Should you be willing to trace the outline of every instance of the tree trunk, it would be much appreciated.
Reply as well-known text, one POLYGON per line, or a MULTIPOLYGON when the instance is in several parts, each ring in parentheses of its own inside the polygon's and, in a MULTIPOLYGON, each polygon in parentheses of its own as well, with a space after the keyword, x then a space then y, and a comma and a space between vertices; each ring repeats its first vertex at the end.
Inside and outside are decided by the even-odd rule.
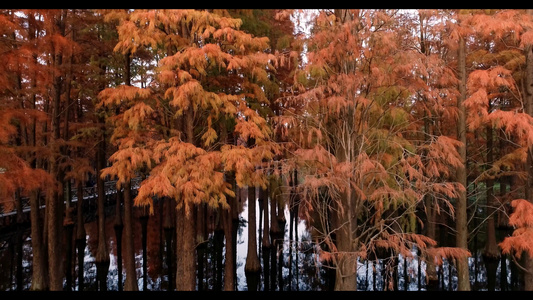
POLYGON ((195 215, 193 207, 189 205, 181 205, 177 211, 177 242, 179 250, 177 254, 177 265, 176 288, 179 291, 194 291, 196 288, 196 277, 195 240, 195 227, 194 225, 195 221, 194 217, 195 215))
POLYGON ((262 248, 263 268, 264 268, 263 277, 264 282, 263 285, 265 291, 268 291, 270 287, 270 281, 269 283, 270 275, 270 256, 271 247, 270 234, 269 205, 269 194, 267 189, 260 188, 260 199, 262 199, 261 203, 262 207, 263 219, 262 238, 261 243, 262 248))
MULTIPOLYGON (((533 46, 528 44, 525 48, 526 64, 525 101, 526 113, 533 117, 533 46)), ((533 203, 533 145, 529 145, 527 153, 527 162, 526 166, 527 178, 525 189, 526 200, 533 203)), ((524 272, 524 290, 529 291, 533 291, 533 258, 526 252, 524 253, 525 259, 525 267, 527 271, 524 272)), ((527 15, 533 15, 533 10, 529 9, 527 11, 527 15)))
POLYGON ((168 290, 173 292, 175 284, 174 274, 175 270, 174 257, 173 258, 174 251, 174 247, 175 243, 173 243, 175 235, 175 227, 174 214, 176 205, 174 199, 169 197, 166 197, 162 200, 165 201, 164 206, 165 207, 164 214, 164 219, 163 224, 165 236, 167 266, 168 272, 168 290))
POLYGON ((124 243, 125 253, 123 254, 124 260, 124 266, 126 270, 126 279, 124 285, 124 291, 138 291, 137 276, 136 272, 135 257, 134 239, 135 233, 133 229, 133 224, 134 220, 133 213, 133 201, 131 193, 131 181, 129 180, 123 185, 124 207, 124 243))
MULTIPOLYGON (((50 282, 50 291, 58 291, 62 290, 62 279, 60 267, 61 254, 59 226, 60 227, 58 207, 59 205, 59 195, 56 188, 52 188, 47 194, 46 208, 47 216, 47 221, 46 219, 47 227, 48 249, 48 255, 49 263, 48 270, 50 282)), ((51 169, 55 171, 56 167, 51 169)))
POLYGON ((105 122, 103 117, 98 116, 98 123, 101 129, 100 136, 100 140, 97 145, 96 162, 97 205, 98 225, 98 245, 95 257, 95 261, 97 265, 97 269, 99 285, 99 291, 107 291, 107 275, 110 262, 107 237, 105 225, 105 202, 106 198, 105 191, 105 180, 101 177, 101 173, 106 164, 105 151, 106 151, 105 122))
POLYGON ((147 249, 147 241, 148 237, 147 236, 149 215, 147 211, 143 211, 141 217, 140 215, 141 230, 142 234, 141 238, 142 246, 142 252, 143 250, 142 257, 143 279, 143 291, 148 291, 148 272, 147 249))
POLYGON ((235 258, 234 253, 235 251, 234 246, 235 242, 233 238, 233 224, 232 211, 235 207, 234 200, 235 202, 235 198, 231 197, 227 197, 231 209, 221 210, 223 225, 225 241, 225 251, 224 258, 225 256, 224 273, 224 291, 234 291, 236 278, 235 277, 235 258))
MULTIPOLYGON (((235 269, 236 264, 235 260, 236 256, 236 241, 234 238, 234 226, 233 215, 237 210, 237 200, 239 188, 237 186, 235 180, 235 174, 229 171, 226 175, 226 182, 231 186, 231 190, 235 192, 235 197, 228 195, 226 198, 229 209, 220 208, 221 219, 225 242, 225 250, 224 257, 225 261, 224 266, 224 274, 223 291, 235 291, 236 287, 236 267, 235 269)), ((226 144, 234 144, 233 136, 230 133, 226 138, 226 144)), ((236 212, 237 217, 238 219, 238 215, 236 212)))
MULTIPOLYGON (((195 208, 193 203, 186 203, 184 198, 182 201, 177 211, 177 243, 178 247, 177 260, 177 269, 178 273, 176 277, 176 288, 180 291, 192 291, 196 289, 196 237, 195 214, 195 208)), ((184 125, 186 140, 189 143, 194 144, 193 125, 194 117, 192 108, 190 108, 184 112, 184 125)))
POLYGON ((205 202, 196 206, 197 213, 196 216, 196 241, 197 263, 198 291, 204 290, 204 279, 206 274, 205 269, 206 265, 204 264, 207 247, 208 239, 207 241, 206 224, 207 208, 205 202))
MULTIPOLYGON (((499 250, 496 239, 495 219, 497 202, 494 196, 494 180, 489 178, 486 182, 487 194, 486 192, 487 202, 487 222, 486 245, 483 254, 483 258, 487 271, 487 288, 490 292, 495 290, 497 274, 497 269, 499 261, 499 250)), ((486 143, 487 149, 487 164, 493 164, 493 131, 491 126, 487 124, 486 129, 487 139, 486 143)))
MULTIPOLYGON (((63 279, 61 267, 62 253, 62 248, 60 247, 61 227, 61 222, 60 218, 62 193, 62 173, 57 159, 53 158, 50 162, 50 172, 57 182, 57 186, 47 193, 47 202, 46 206, 47 218, 46 222, 47 226, 48 248, 49 268, 50 290, 55 291, 63 290, 63 279)), ((53 70, 52 99, 52 108, 51 125, 54 141, 58 141, 61 137, 60 132, 60 119, 61 113, 60 108, 62 89, 62 75, 53 70)), ((59 17, 56 21, 60 35, 65 36, 65 23, 66 15, 68 10, 64 9, 59 17)), ((53 57, 53 66, 55 70, 59 69, 62 64, 62 59, 63 51, 58 49, 53 57)))
POLYGON ((299 254, 297 249, 299 249, 299 236, 298 232, 299 218, 299 206, 300 200, 299 195, 296 191, 298 184, 298 172, 295 168, 294 173, 294 179, 293 183, 294 195, 291 199, 291 203, 290 208, 293 216, 291 219, 294 225, 294 239, 293 246, 296 250, 295 259, 295 269, 297 272, 295 272, 296 280, 296 290, 299 291, 299 276, 300 272, 298 272, 299 269, 299 254))
MULTIPOLYGON (((436 241, 436 211, 432 195, 426 194, 423 201, 426 208, 426 220, 424 228, 426 236, 436 241)), ((426 263, 426 272, 427 282, 426 286, 428 291, 437 290, 438 288, 438 279, 437 268, 433 257, 426 257, 425 261, 426 263)), ((419 18, 419 30, 420 34, 419 38, 420 44, 420 52, 427 56, 430 54, 430 47, 427 47, 426 32, 426 28, 428 25, 425 18, 419 10, 418 14, 419 18)), ((431 132, 430 127, 430 117, 425 110, 424 113, 424 121, 423 134, 424 144, 426 145, 430 143, 430 136, 431 132)), ((427 97, 421 94, 421 99, 424 103, 428 101, 427 97)), ((428 85, 428 79, 426 75, 423 78, 426 85, 428 85)), ((421 287, 420 280, 422 279, 419 272, 419 290, 421 287)), ((424 150, 423 157, 427 157, 427 150, 424 150)))
MULTIPOLYGON (((124 241, 125 253, 123 253, 124 261, 124 266, 126 270, 126 279, 124 285, 124 291, 138 291, 136 268, 135 261, 134 235, 133 224, 134 220, 133 213, 134 208, 133 203, 131 187, 131 177, 122 185, 124 202, 124 241)), ((124 76, 124 84, 131 87, 131 52, 127 52, 125 55, 125 63, 124 67, 125 71, 124 76)))
MULTIPOLYGON (((49 289, 49 284, 48 275, 46 271, 48 267, 46 257, 46 252, 43 233, 44 223, 41 217, 41 213, 39 196, 40 192, 38 189, 30 192, 29 198, 30 204, 30 221, 33 226, 31 226, 32 260, 32 277, 30 290, 35 291, 44 291, 49 289)), ((28 13, 28 37, 30 41, 30 44, 33 44, 36 38, 34 25, 35 15, 31 12, 28 13)), ((33 119, 31 124, 30 145, 34 147, 37 145, 36 134, 37 121, 33 119)), ((31 84, 32 90, 35 90, 37 83, 37 72, 33 71, 31 78, 31 84)), ((32 109, 36 109, 36 92, 31 92, 32 109)), ((37 63, 37 55, 33 53, 32 58, 33 63, 37 63)), ((32 168, 34 168, 38 165, 35 159, 31 164, 32 168)))
POLYGON ((348 187, 347 191, 341 192, 339 206, 345 207, 345 215, 341 216, 337 216, 339 219, 335 228, 337 229, 336 240, 336 245, 338 253, 336 253, 336 278, 334 290, 337 291, 357 291, 357 258, 355 254, 353 233, 354 226, 354 222, 350 208, 351 195, 351 191, 348 187))
MULTIPOLYGON (((466 137, 466 112, 464 104, 466 97, 466 48, 464 38, 460 37, 459 44, 458 64, 460 81, 459 87, 460 95, 458 98, 458 103, 459 117, 457 127, 458 140, 462 143, 458 150, 463 165, 457 169, 457 182, 464 186, 465 190, 459 192, 456 205, 456 247, 468 250, 467 198, 467 194, 466 190, 467 184, 466 137)), ((458 284, 457 290, 461 291, 470 291, 470 283, 469 274, 468 257, 458 258, 456 268, 457 268, 458 284)))
MULTIPOLYGON (((282 195, 281 188, 281 182, 282 178, 281 177, 272 177, 270 181, 270 226, 271 254, 271 260, 270 271, 271 275, 270 282, 271 285, 270 290, 275 291, 277 286, 277 276, 278 270, 277 265, 278 255, 281 255, 280 250, 283 243, 282 239, 283 233, 280 227, 280 224, 277 217, 278 205, 279 202, 282 202, 281 195, 282 195)), ((280 169, 281 172, 281 166, 280 169)))
POLYGON ((258 287, 258 280, 260 269, 260 264, 259 257, 257 251, 257 236, 256 213, 256 204, 257 200, 256 195, 256 187, 252 186, 248 188, 248 238, 247 245, 248 245, 246 261, 245 266, 245 273, 247 281, 248 291, 257 291, 258 287))
POLYGON ((39 203, 39 191, 35 190, 30 193, 30 204, 31 232, 32 254, 33 252, 32 261, 33 259, 32 268, 32 277, 30 290, 35 291, 45 291, 49 289, 48 282, 47 264, 46 257, 46 249, 43 240, 43 221, 40 215, 41 211, 39 203))
POLYGON ((118 273, 118 291, 123 291, 123 252, 122 241, 124 226, 122 215, 122 210, 123 206, 122 205, 123 193, 122 189, 118 188, 116 192, 115 216, 114 227, 116 242, 117 263, 118 273))
POLYGON ((77 217, 76 236, 75 240, 78 257, 78 291, 84 291, 84 260, 85 254, 84 252, 86 244, 86 239, 85 222, 83 212, 84 195, 83 188, 84 187, 81 180, 77 182, 77 217))

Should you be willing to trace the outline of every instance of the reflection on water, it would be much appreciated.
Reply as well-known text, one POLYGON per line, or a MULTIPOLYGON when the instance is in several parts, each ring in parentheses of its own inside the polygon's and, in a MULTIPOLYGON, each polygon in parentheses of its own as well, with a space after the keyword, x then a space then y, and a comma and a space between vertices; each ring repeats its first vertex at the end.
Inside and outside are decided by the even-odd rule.
MULTIPOLYGON (((329 269, 320 266, 317 260, 316 250, 304 226, 300 225, 298 229, 298 243, 290 243, 286 238, 282 248, 277 254, 281 259, 278 264, 278 274, 275 279, 261 273, 259 290, 287 290, 316 291, 332 289, 332 282, 328 273, 329 269)), ((142 243, 141 211, 135 210, 134 241, 137 275, 139 290, 164 291, 169 288, 168 264, 171 260, 167 256, 166 245, 161 213, 157 212, 158 206, 156 206, 156 213, 148 217, 146 230, 147 235, 145 252, 142 243)), ((0 291, 29 290, 31 281, 32 265, 31 235, 29 225, 22 225, 0 234, 0 291)), ((83 291, 97 290, 97 271, 94 257, 98 244, 96 219, 85 223, 86 236, 83 254, 83 291)), ((420 264, 414 251, 415 258, 399 258, 397 269, 398 273, 397 290, 425 290, 424 263, 420 264)), ((107 279, 107 290, 118 291, 119 271, 117 257, 117 242, 114 229, 114 209, 109 209, 106 218, 106 231, 110 261, 107 279)), ((217 276, 217 272, 223 272, 217 261, 217 233, 211 233, 207 242, 202 289, 214 290, 222 275, 217 276)), ((359 263, 358 274, 358 290, 383 290, 383 264, 366 261, 359 263)), ((247 290, 246 278, 244 272, 247 249, 246 239, 247 235, 246 218, 247 214, 246 209, 241 215, 237 244, 237 290, 247 290)), ((471 259, 471 276, 474 290, 486 290, 486 271, 477 263, 478 260, 471 259)), ((444 290, 456 290, 456 275, 450 264, 445 264, 440 270, 440 288, 444 290)), ((80 290, 78 261, 77 254, 73 252, 70 274, 72 291, 80 290)), ((501 260, 505 263, 507 278, 496 277, 496 291, 503 284, 508 285, 511 279, 508 260, 501 260)), ((260 242, 258 242, 260 258, 263 264, 265 259, 261 252, 260 242)), ((125 271, 123 267, 121 280, 125 281, 125 271)), ((501 274, 501 262, 496 273, 501 274)), ((261 229, 259 219, 257 228, 261 229)), ((286 234, 289 225, 285 225, 286 234)), ((64 260, 63 267, 68 266, 64 260)), ((71 248, 76 251, 75 244, 71 248)))
MULTIPOLYGON (((149 216, 146 225, 147 238, 146 243, 146 256, 143 258, 142 229, 141 224, 142 214, 139 209, 135 209, 134 242, 136 267, 139 290, 161 291, 169 289, 168 264, 171 260, 167 257, 165 235, 162 220, 162 213, 157 211, 164 208, 155 205, 156 213, 149 216)), ((29 290, 31 281, 32 265, 32 248, 29 224, 26 224, 0 234, 0 268, 5 271, 0 273, 0 290, 6 291, 19 290, 29 290)), ((95 261, 95 255, 98 245, 97 219, 93 215, 85 225, 86 237, 83 258, 83 291, 97 290, 97 269, 95 261)), ((298 254, 300 267, 292 267, 300 270, 294 278, 298 281, 299 287, 288 283, 284 284, 295 290, 321 290, 320 284, 314 261, 312 247, 307 250, 298 254), (304 274, 303 269, 311 270, 304 274)), ((106 211, 106 232, 110 261, 107 279, 107 290, 118 290, 119 274, 117 251, 117 243, 114 226, 114 208, 110 207, 106 211)), ((247 210, 241 214, 240 226, 237 241, 237 290, 247 290, 244 268, 247 250, 246 238, 247 234, 246 220, 247 210)), ((211 233, 207 242, 204 269, 205 274, 202 284, 203 289, 210 290, 214 288, 217 269, 215 262, 217 258, 215 243, 217 233, 211 233)), ((72 245, 73 252, 71 266, 72 290, 79 290, 78 272, 79 273, 76 245, 72 245)), ((291 244, 287 242, 283 251, 287 256, 291 244)), ((287 277, 287 266, 282 264, 283 270, 282 276, 287 277)), ((125 281, 125 271, 122 267, 122 281, 125 281)), ((66 255, 64 255, 63 268, 66 264, 66 255)), ((75 227, 72 236, 76 236, 75 227)), ((65 250, 66 237, 63 242, 65 250)), ((294 257, 296 251, 292 251, 294 257)))

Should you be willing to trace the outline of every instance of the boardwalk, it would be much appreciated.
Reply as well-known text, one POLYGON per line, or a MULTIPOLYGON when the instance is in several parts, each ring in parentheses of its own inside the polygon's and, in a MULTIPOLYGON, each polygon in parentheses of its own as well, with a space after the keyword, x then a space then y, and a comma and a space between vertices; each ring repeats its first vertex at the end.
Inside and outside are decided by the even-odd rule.
MULTIPOLYGON (((16 210, 4 211, 5 207, 0 207, 0 226, 10 225, 12 222, 12 217, 16 216, 17 212, 16 210)), ((98 195, 97 192, 97 186, 95 185, 91 187, 87 187, 83 188, 83 196, 84 200, 92 201, 96 199, 98 195)), ((116 181, 105 181, 104 186, 105 194, 109 196, 116 193, 116 181)), ((22 214, 28 214, 30 210, 30 205, 29 198, 22 198, 22 214)), ((141 180, 140 176, 136 178, 132 179, 131 187, 135 190, 139 187, 141 180)), ((77 192, 77 188, 72 188, 70 193, 71 197, 71 202, 78 202, 77 192)), ((44 204, 40 206, 41 209, 45 207, 44 204)))

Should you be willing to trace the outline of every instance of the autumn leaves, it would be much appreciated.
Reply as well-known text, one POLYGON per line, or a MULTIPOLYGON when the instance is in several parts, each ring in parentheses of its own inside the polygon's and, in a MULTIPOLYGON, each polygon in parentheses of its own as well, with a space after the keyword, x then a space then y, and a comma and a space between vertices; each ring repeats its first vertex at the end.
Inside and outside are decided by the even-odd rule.
POLYGON ((240 21, 204 11, 165 11, 157 12, 140 10, 132 12, 119 23, 119 42, 114 50, 129 48, 132 53, 140 47, 147 47, 162 57, 158 63, 157 73, 151 86, 143 89, 124 85, 106 89, 98 96, 102 99, 100 104, 109 108, 120 107, 120 114, 109 119, 114 121, 114 133, 111 139, 119 148, 110 158, 112 164, 103 174, 126 179, 125 173, 131 174, 143 169, 147 178, 142 184, 135 204, 142 205, 151 204, 153 196, 177 198, 184 203, 206 203, 215 208, 228 206, 225 200, 227 194, 234 196, 234 192, 224 180, 224 172, 234 172, 238 186, 266 185, 266 177, 255 169, 261 165, 261 160, 271 160, 277 148, 272 142, 272 132, 265 118, 258 110, 249 108, 254 103, 260 105, 268 103, 261 86, 268 81, 268 72, 274 72, 272 64, 275 57, 266 53, 268 45, 266 38, 257 38, 236 29, 240 21), (221 137, 235 136, 237 143, 227 144, 221 137), (135 20, 145 20, 141 24, 135 20), (160 129, 166 125, 168 130, 160 129), (168 120, 165 125, 162 118, 168 120))

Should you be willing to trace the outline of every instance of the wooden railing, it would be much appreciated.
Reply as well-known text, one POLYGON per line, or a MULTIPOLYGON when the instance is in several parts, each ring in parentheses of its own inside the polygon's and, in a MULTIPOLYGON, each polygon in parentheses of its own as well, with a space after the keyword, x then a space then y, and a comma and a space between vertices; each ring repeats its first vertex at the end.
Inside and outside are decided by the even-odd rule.
MULTIPOLYGON (((97 198, 98 195, 96 183, 94 186, 88 187, 83 187, 83 195, 84 199, 90 199, 97 198)), ((105 181, 104 184, 104 190, 106 195, 115 194, 116 192, 116 181, 105 181)), ((21 199, 22 203, 22 212, 25 213, 30 211, 30 202, 28 197, 24 197, 21 199)), ((18 214, 16 210, 5 211, 5 209, 2 205, 0 208, 0 218, 14 215, 18 214)), ((142 179, 140 177, 136 177, 131 180, 131 187, 134 191, 139 187, 142 179)), ((71 197, 71 202, 78 202, 77 192, 77 188, 72 188, 70 193, 71 197)), ((42 204, 40 208, 45 208, 42 204)))

